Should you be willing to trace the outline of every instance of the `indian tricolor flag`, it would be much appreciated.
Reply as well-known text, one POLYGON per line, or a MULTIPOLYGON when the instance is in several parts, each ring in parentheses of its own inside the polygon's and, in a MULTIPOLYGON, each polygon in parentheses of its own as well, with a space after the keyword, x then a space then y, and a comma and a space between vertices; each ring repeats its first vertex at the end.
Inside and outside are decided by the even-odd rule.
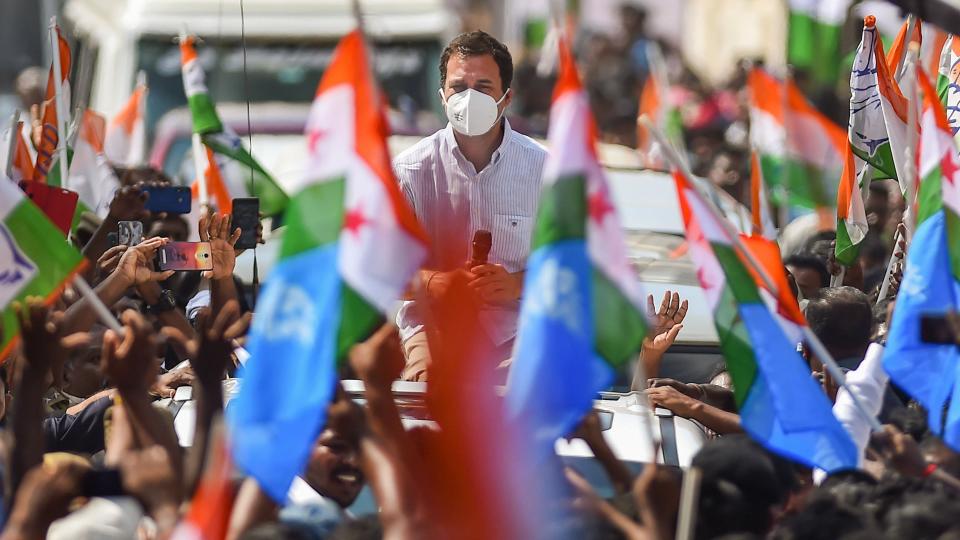
POLYGON ((873 179, 899 179, 901 191, 906 192, 906 186, 901 178, 906 178, 907 103, 891 73, 876 26, 876 18, 871 15, 865 17, 861 40, 850 75, 850 87, 851 91, 848 136, 853 153, 874 168, 873 179))
POLYGON ((793 83, 785 84, 760 68, 754 68, 747 77, 750 102, 750 142, 758 153, 764 178, 771 187, 771 195, 777 204, 788 204, 813 208, 832 207, 834 193, 841 168, 845 133, 817 110, 793 83))
POLYGON ((6 359, 19 332, 19 327, 10 304, 14 301, 22 302, 30 295, 53 301, 61 291, 65 282, 83 266, 83 256, 64 239, 63 234, 24 194, 16 184, 5 178, 0 177, 0 307, 2 311, 2 331, 0 335, 0 361, 6 359))
POLYGON ((862 191, 863 187, 859 183, 856 172, 854 156, 848 141, 845 162, 837 196, 837 222, 835 252, 837 262, 848 267, 855 261, 859 253, 860 245, 867 233, 869 228, 866 216, 862 191))
POLYGON ((284 211, 288 202, 287 195, 271 176, 247 150, 238 136, 221 122, 205 84, 205 75, 196 52, 194 36, 184 36, 180 43, 183 82, 193 122, 193 132, 200 135, 203 143, 216 153, 232 160, 241 165, 244 182, 250 182, 252 195, 260 198, 260 209, 267 215, 275 215, 284 211))
POLYGON ((427 254, 427 238, 403 196, 394 176, 387 147, 388 128, 360 31, 353 31, 342 39, 320 84, 306 124, 308 173, 297 182, 285 218, 286 229, 278 260, 260 297, 241 392, 230 408, 234 459, 239 467, 254 477, 275 500, 284 501, 292 477, 301 472, 320 429, 336 383, 337 364, 355 343, 368 337, 397 303, 427 254))
POLYGON ((733 382, 735 399, 745 431, 753 438, 771 450, 806 465, 830 471, 857 466, 857 451, 850 437, 832 414, 832 405, 820 386, 811 377, 806 362, 796 350, 796 335, 788 336, 787 328, 794 328, 790 333, 798 333, 803 321, 795 304, 791 307, 785 297, 786 291, 779 287, 776 293, 761 292, 755 280, 764 264, 748 265, 746 257, 715 213, 689 180, 676 171, 674 176, 690 254, 696 268, 697 275, 713 314, 722 352, 733 382))
POLYGON ((146 146, 146 136, 144 119, 147 88, 144 83, 139 83, 136 87, 128 100, 116 115, 111 120, 106 130, 104 145, 104 153, 110 162, 129 167, 142 164, 145 158, 146 146))
MULTIPOLYGON (((42 125, 40 142, 38 146, 33 179, 41 182, 45 181, 56 151, 60 137, 55 98, 56 94, 56 85, 54 77, 54 67, 52 63, 48 75, 45 98, 41 105, 41 119, 42 125)), ((56 30, 59 44, 61 88, 64 93, 63 99, 66 104, 70 104, 69 93, 69 77, 71 66, 71 56, 68 44, 57 26, 56 30)))
POLYGON ((951 34, 942 47, 938 69, 937 90, 940 100, 945 109, 947 118, 953 135, 960 145, 960 40, 951 34))
POLYGON ((109 211, 109 205, 120 183, 104 154, 104 141, 106 122, 102 116, 88 109, 83 114, 78 135, 73 145, 69 171, 70 179, 68 186, 79 194, 78 213, 88 209, 103 219, 109 211))
POLYGON ((809 71, 817 82, 824 85, 835 85, 838 79, 841 56, 841 28, 846 19, 851 0, 789 0, 787 62, 797 68, 809 71))
POLYGON ((671 103, 670 88, 666 66, 659 46, 654 42, 649 42, 646 51, 650 68, 640 95, 637 129, 637 148, 643 160, 645 169, 664 169, 667 165, 663 150, 639 119, 645 115, 673 143, 679 147, 682 142, 682 122, 677 108, 671 103))
POLYGON ((751 214, 752 233, 773 240, 777 239, 777 231, 773 223, 765 182, 759 156, 756 150, 752 150, 750 158, 750 170, 751 176, 750 180, 751 214))
POLYGON ((9 160, 7 174, 13 181, 29 180, 33 179, 34 164, 27 144, 23 137, 23 122, 18 121, 14 129, 10 132, 9 136, 17 138, 7 147, 12 149, 12 155, 7 158, 9 160))
POLYGON ((636 357, 648 327, 641 290, 626 255, 624 237, 596 151, 594 135, 596 131, 587 95, 581 84, 571 52, 562 38, 560 42, 560 74, 554 90, 548 135, 549 148, 530 256, 527 263, 516 350, 506 396, 508 414, 529 426, 536 437, 551 441, 569 432, 588 411, 597 392, 608 387, 614 371, 636 357), (545 397, 543 387, 552 389, 545 397))

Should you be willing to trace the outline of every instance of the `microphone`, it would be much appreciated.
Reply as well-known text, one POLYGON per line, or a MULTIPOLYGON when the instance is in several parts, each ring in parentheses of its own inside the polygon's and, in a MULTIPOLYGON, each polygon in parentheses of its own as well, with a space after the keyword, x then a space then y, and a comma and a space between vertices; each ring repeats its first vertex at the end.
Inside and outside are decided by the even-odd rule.
POLYGON ((487 263, 490 250, 492 246, 492 235, 490 231, 484 230, 477 230, 474 234, 472 244, 470 267, 482 265, 487 263))

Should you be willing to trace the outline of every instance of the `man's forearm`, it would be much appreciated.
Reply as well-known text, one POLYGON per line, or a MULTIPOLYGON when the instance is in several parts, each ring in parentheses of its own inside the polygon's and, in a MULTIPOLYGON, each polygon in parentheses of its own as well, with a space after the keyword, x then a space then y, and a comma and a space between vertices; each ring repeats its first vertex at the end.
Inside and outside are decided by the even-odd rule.
POLYGON ((232 276, 219 279, 210 279, 211 312, 214 314, 218 313, 225 305, 228 301, 233 300, 239 301, 239 294, 232 276))
POLYGON ((740 420, 740 416, 734 413, 727 412, 705 403, 699 402, 690 415, 690 418, 699 422, 709 429, 719 434, 742 433, 743 431, 740 420))
MULTIPOLYGON (((97 314, 88 298, 83 297, 67 309, 64 316, 62 335, 68 335, 78 332, 88 331, 96 321, 97 314)), ((95 287, 96 294, 105 305, 109 307, 116 303, 132 285, 118 274, 114 273, 95 287)))
POLYGON ((10 446, 10 470, 7 501, 12 501, 23 478, 30 469, 41 463, 44 450, 44 436, 41 426, 44 415, 42 397, 45 390, 45 374, 36 372, 26 366, 18 381, 12 406, 12 440, 10 446))

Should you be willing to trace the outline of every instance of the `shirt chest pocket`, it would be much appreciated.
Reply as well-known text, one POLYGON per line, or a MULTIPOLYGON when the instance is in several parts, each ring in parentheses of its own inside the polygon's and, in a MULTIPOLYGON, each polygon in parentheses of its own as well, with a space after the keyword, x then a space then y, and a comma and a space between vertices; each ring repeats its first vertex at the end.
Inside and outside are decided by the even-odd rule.
POLYGON ((516 272, 525 268, 532 238, 532 229, 534 220, 532 217, 513 214, 495 214, 493 219, 492 242, 490 257, 491 262, 504 265, 509 272, 516 272))

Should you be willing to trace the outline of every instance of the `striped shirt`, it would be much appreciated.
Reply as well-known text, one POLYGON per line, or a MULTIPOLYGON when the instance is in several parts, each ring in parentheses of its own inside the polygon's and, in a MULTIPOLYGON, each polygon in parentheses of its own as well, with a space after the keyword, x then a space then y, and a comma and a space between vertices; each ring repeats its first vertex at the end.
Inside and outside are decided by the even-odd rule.
MULTIPOLYGON (((490 263, 503 265, 509 273, 525 270, 539 198, 542 172, 547 153, 545 148, 530 138, 513 131, 505 118, 503 139, 487 166, 478 172, 459 150, 451 125, 424 139, 395 158, 394 167, 402 190, 431 239, 432 249, 426 264, 428 268, 445 271, 460 267, 469 259, 473 233, 479 229, 492 232, 492 245, 488 259, 490 263)), ((495 344, 501 345, 515 336, 519 307, 518 301, 514 306, 502 308, 486 308, 480 313, 481 322, 495 344)), ((422 320, 415 302, 404 302, 397 316, 397 323, 403 340, 422 330, 422 320)))

